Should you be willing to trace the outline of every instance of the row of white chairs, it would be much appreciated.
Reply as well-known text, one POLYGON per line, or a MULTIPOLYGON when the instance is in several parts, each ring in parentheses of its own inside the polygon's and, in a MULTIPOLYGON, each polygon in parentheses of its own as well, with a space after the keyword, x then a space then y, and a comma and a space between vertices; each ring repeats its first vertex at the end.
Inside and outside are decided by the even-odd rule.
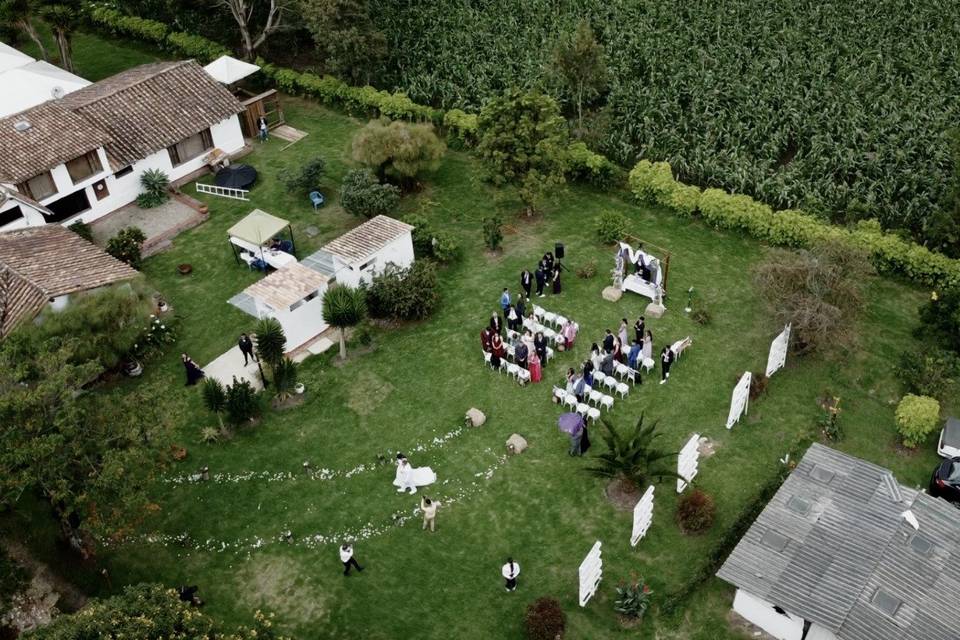
MULTIPOLYGON (((531 380, 530 372, 526 369, 514 363, 508 361, 504 358, 502 358, 496 370, 500 373, 506 372, 507 374, 516 378, 519 384, 523 385, 531 380)), ((493 369, 492 358, 492 354, 489 352, 483 352, 485 363, 493 369)))
POLYGON ((556 343, 562 338, 561 334, 546 326, 528 317, 523 320, 523 327, 534 333, 541 332, 548 341, 556 343))
POLYGON ((619 393, 623 399, 628 394, 630 388, 627 384, 620 382, 613 376, 606 375, 599 371, 595 371, 593 377, 593 385, 585 385, 585 393, 589 392, 594 387, 598 387, 602 385, 613 392, 619 393))
MULTIPOLYGON (((568 318, 559 314, 547 311, 543 308, 537 305, 533 305, 533 312, 534 316, 543 322, 554 326, 561 329, 567 322, 568 318)), ((578 330, 580 326, 574 323, 577 327, 578 330)))
POLYGON ((614 398, 592 389, 588 397, 591 402, 595 402, 596 406, 592 406, 586 402, 579 402, 576 396, 559 387, 553 387, 553 395, 559 400, 560 404, 567 406, 572 410, 584 416, 592 421, 596 421, 600 416, 600 407, 605 408, 608 412, 613 409, 614 402, 614 398))

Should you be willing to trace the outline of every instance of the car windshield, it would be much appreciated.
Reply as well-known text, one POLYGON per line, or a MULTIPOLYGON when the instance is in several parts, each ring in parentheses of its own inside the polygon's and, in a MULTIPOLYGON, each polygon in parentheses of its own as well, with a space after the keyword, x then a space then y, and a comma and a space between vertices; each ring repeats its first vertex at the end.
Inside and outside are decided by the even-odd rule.
POLYGON ((960 483, 960 461, 953 461, 950 465, 946 480, 951 483, 960 483))

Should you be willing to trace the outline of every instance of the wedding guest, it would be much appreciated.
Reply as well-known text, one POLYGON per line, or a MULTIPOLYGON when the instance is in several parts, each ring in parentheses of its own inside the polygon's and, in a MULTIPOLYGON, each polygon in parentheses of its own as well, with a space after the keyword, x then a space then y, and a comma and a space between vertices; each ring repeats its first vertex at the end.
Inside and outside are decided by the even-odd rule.
POLYGON ((544 297, 543 289, 546 283, 547 277, 542 262, 538 267, 535 273, 536 287, 537 296, 541 298, 544 297))
POLYGON ((593 363, 591 360, 587 360, 582 364, 583 379, 586 385, 593 386, 594 379, 594 375, 595 368, 593 363))
POLYGON ((521 286, 524 291, 526 296, 529 297, 531 294, 531 290, 533 275, 525 268, 521 273, 520 280, 521 286))
POLYGON ((561 288, 560 269, 558 268, 553 271, 552 283, 553 287, 552 294, 561 294, 561 288))
POLYGON ((642 346, 641 355, 643 361, 650 360, 652 361, 653 341, 652 334, 651 330, 647 330, 645 334, 642 346))
POLYGON ((359 565, 354 556, 353 546, 347 543, 343 543, 340 548, 340 557, 344 567, 344 576, 350 575, 350 570, 351 566, 357 569, 358 573, 363 571, 363 567, 359 565))
POLYGON ((608 352, 612 352, 614 344, 614 336, 611 330, 607 329, 604 336, 602 344, 604 350, 608 352))
POLYGON ((541 362, 546 363, 547 361, 547 340, 542 332, 538 331, 534 337, 534 350, 541 362))
POLYGON ((662 351, 660 356, 661 362, 661 379, 660 384, 664 384, 669 378, 671 365, 674 361, 675 357, 669 346, 665 346, 662 351))
POLYGON ((503 330, 503 326, 501 318, 497 312, 492 312, 489 326, 492 332, 498 334, 502 335, 503 330))
POLYGON ((480 333, 481 345, 483 352, 492 352, 491 345, 492 336, 493 334, 489 327, 485 327, 480 333))
POLYGON ((532 332, 528 328, 524 333, 521 339, 525 346, 527 347, 528 351, 533 351, 535 348, 535 340, 532 332))
POLYGON ((201 369, 186 353, 182 353, 181 358, 185 368, 186 376, 186 386, 191 386, 195 384, 200 380, 205 377, 205 373, 201 369))
POLYGON ((638 369, 638 359, 641 353, 641 346, 639 341, 635 338, 630 348, 627 359, 627 365, 632 369, 638 369))
POLYGON ((635 338, 638 343, 642 343, 644 338, 645 326, 645 320, 644 316, 640 316, 634 325, 635 338))
POLYGON ((629 343, 628 332, 628 323, 626 318, 622 318, 621 323, 619 327, 618 334, 622 347, 622 348, 626 349, 629 343))
POLYGON ((501 359, 505 357, 507 352, 500 335, 494 332, 491 337, 491 351, 494 356, 501 359))
POLYGON ((571 349, 574 345, 577 333, 577 325, 573 321, 568 319, 561 329, 561 334, 563 338, 564 346, 567 350, 571 349))
POLYGON ((528 365, 529 349, 525 342, 521 341, 515 348, 514 353, 514 360, 516 364, 522 368, 526 369, 528 365))
POLYGON ((542 377, 542 373, 541 360, 535 351, 528 352, 528 370, 530 373, 530 381, 533 383, 539 382, 542 377))
POLYGON ((506 564, 503 565, 501 572, 505 580, 505 590, 508 592, 512 592, 516 590, 517 586, 517 579, 520 572, 520 565, 513 561, 512 557, 508 557, 506 564))
POLYGON ((625 360, 622 348, 622 344, 619 337, 614 337, 614 345, 612 353, 614 362, 622 362, 625 360))
POLYGON ((576 371, 572 368, 568 368, 566 375, 566 386, 565 388, 568 393, 574 393, 574 385, 576 378, 576 371))
POLYGON ((254 352, 254 346, 252 340, 246 333, 242 333, 238 340, 238 346, 244 357, 244 366, 247 366, 249 359, 256 361, 258 360, 254 352))
POLYGON ((500 298, 500 306, 505 316, 507 311, 507 310, 511 303, 511 299, 508 288, 504 288, 500 298))
POLYGON ((515 307, 521 323, 527 314, 527 304, 529 303, 529 299, 520 294, 518 294, 516 303, 515 307))
POLYGON ((421 500, 420 508, 423 514, 423 530, 426 530, 429 525, 431 533, 435 531, 435 519, 437 510, 441 503, 438 501, 434 501, 424 496, 421 500))
POLYGON ((601 352, 600 348, 597 343, 593 343, 591 347, 590 357, 590 361, 593 367, 594 371, 598 370, 601 358, 601 352))
POLYGON ((513 331, 517 331, 520 329, 521 321, 521 317, 513 305, 508 305, 506 316, 507 327, 513 331))
POLYGON ((555 270, 555 263, 553 253, 548 251, 544 255, 543 259, 545 267, 545 271, 548 276, 548 278, 551 277, 555 270))
POLYGON ((586 382, 583 375, 577 374, 575 378, 573 386, 574 388, 573 393, 577 399, 578 402, 584 402, 586 382))
POLYGON ((613 363, 614 357, 612 353, 605 352, 601 359, 599 370, 607 376, 612 376, 614 372, 613 363))

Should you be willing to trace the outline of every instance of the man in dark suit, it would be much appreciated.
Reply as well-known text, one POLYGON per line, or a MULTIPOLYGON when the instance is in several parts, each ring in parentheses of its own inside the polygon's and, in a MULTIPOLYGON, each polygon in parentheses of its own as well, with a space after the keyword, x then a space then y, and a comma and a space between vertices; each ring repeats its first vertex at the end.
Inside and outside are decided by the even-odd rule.
POLYGON ((529 297, 531 294, 531 290, 533 278, 532 274, 526 269, 524 269, 521 274, 520 279, 521 286, 524 291, 526 296, 529 297))
POLYGON ((538 297, 544 297, 543 291, 546 281, 546 274, 543 267, 541 263, 538 267, 535 273, 535 276, 537 288, 537 293, 538 297))
POLYGON ((256 362, 257 358, 254 352, 254 346, 251 339, 246 333, 242 333, 238 340, 238 345, 244 357, 244 366, 246 366, 251 358, 256 362))
POLYGON ((603 340, 603 350, 609 353, 612 353, 614 348, 614 337, 610 329, 606 329, 606 334, 603 340))

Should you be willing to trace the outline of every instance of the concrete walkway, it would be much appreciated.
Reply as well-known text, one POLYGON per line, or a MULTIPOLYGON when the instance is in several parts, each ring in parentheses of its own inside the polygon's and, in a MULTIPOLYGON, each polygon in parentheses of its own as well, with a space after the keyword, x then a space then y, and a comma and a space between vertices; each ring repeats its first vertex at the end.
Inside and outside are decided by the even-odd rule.
POLYGON ((205 217, 184 203, 175 198, 171 198, 158 207, 145 210, 132 203, 125 206, 91 223, 94 241, 99 246, 104 247, 109 239, 124 227, 139 227, 147 238, 144 244, 144 256, 149 255, 156 249, 168 245, 170 240, 180 232, 202 222, 205 217))
POLYGON ((257 363, 252 360, 244 367, 244 357, 238 346, 234 345, 233 347, 202 368, 207 377, 217 379, 225 386, 232 384, 233 376, 249 381, 255 390, 259 390, 263 387, 257 363))

